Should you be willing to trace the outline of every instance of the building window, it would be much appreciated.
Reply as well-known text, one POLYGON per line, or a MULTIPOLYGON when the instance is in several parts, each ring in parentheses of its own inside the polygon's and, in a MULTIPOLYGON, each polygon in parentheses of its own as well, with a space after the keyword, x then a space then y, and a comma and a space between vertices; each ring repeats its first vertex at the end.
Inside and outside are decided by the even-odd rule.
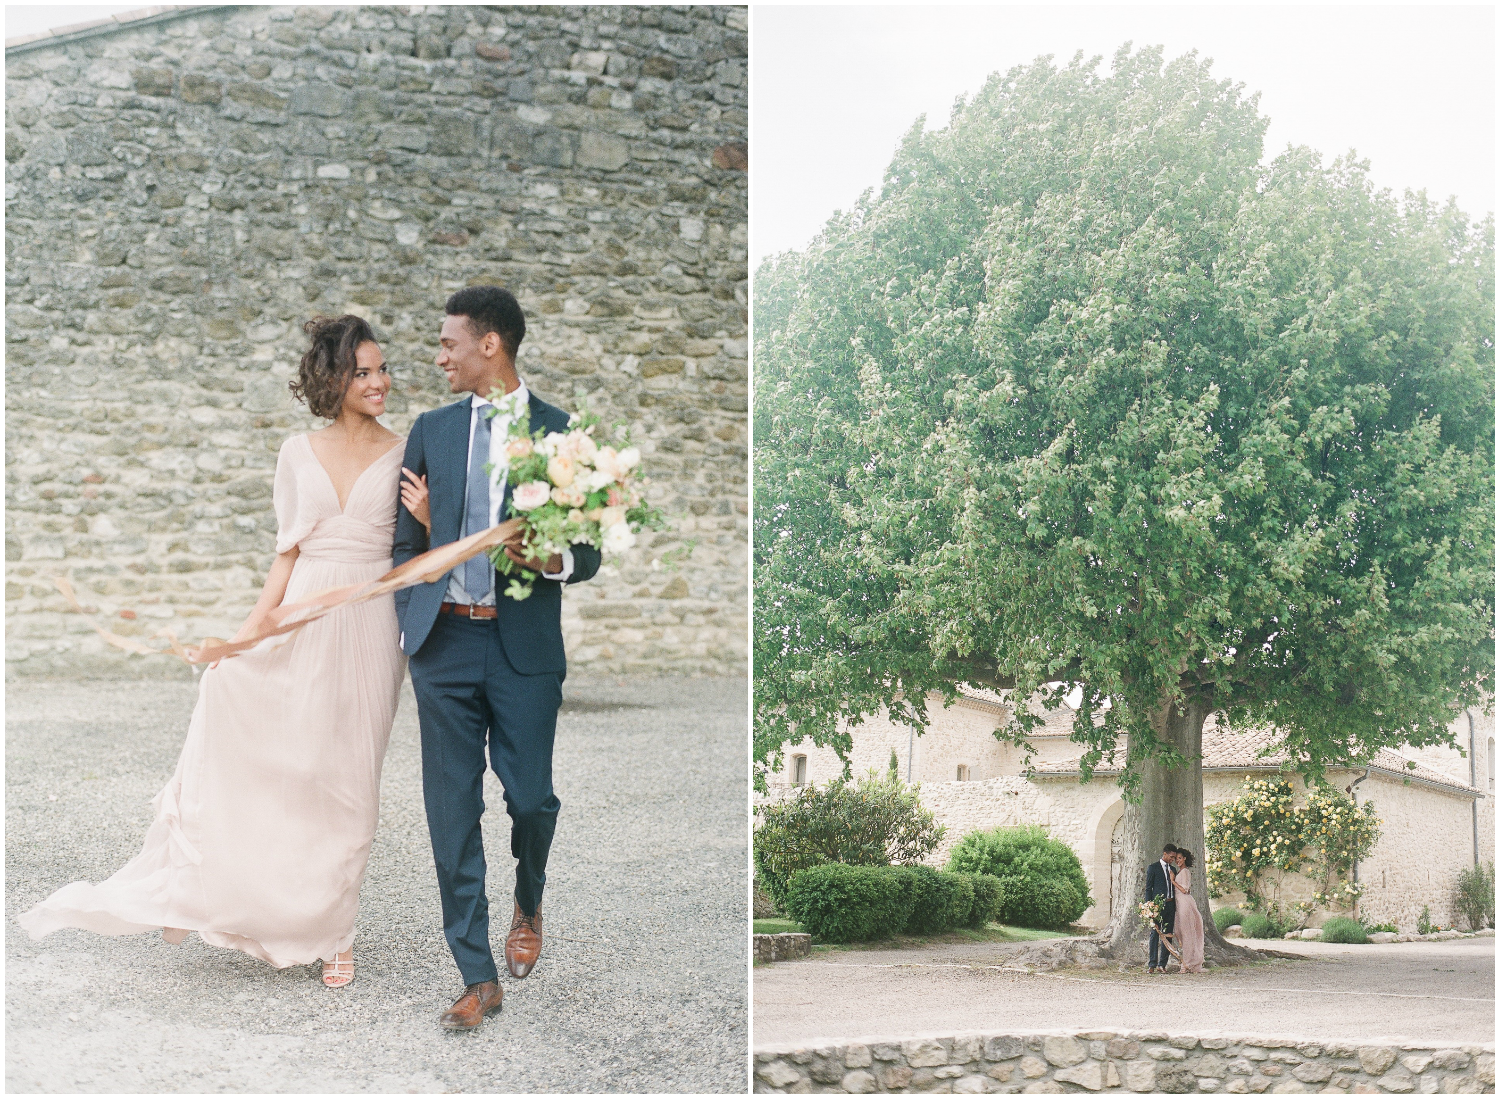
POLYGON ((968 765, 960 764, 957 767, 957 781, 968 781, 970 777, 970 769, 968 765))
POLYGON ((804 755, 797 755, 793 757, 793 781, 795 785, 805 785, 807 781, 807 757, 804 755))
POLYGON ((1495 737, 1488 738, 1487 747, 1488 789, 1491 794, 1495 792, 1496 771, 1495 764, 1495 737))

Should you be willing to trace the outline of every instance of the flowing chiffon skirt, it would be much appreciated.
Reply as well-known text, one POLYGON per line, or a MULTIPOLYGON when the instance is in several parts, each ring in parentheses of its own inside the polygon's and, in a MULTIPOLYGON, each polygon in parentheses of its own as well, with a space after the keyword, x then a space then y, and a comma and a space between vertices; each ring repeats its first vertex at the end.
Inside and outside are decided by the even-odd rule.
MULTIPOLYGON (((205 671, 176 771, 153 802, 156 814, 139 855, 103 883, 76 882, 60 889, 19 918, 33 939, 68 926, 116 936, 171 926, 196 931, 210 944, 240 950, 280 968, 329 958, 352 945, 358 897, 378 819, 380 775, 404 670, 393 600, 388 596, 334 613, 205 671)), ((371 539, 369 525, 339 516, 325 520, 301 547, 284 600, 291 603, 321 589, 374 580, 391 567, 390 542, 371 539)))

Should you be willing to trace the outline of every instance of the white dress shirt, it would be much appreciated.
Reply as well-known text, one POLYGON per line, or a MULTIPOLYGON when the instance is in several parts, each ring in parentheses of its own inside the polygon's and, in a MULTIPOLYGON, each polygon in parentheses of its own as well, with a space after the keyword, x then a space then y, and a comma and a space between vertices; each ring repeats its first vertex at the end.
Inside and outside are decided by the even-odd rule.
MULTIPOLYGON (((505 448, 513 418, 510 408, 526 410, 529 403, 529 391, 523 380, 518 388, 507 396, 490 422, 489 461, 492 466, 489 498, 490 508, 489 526, 499 524, 509 463, 505 448)), ((472 454, 476 424, 483 411, 495 405, 475 392, 471 398, 469 441, 466 450, 466 472, 472 465, 472 454)), ((475 602, 463 586, 461 565, 451 572, 445 601, 467 604, 475 602)), ((571 549, 562 550, 562 566, 558 573, 542 573, 544 578, 564 582, 571 576, 574 566, 571 549)), ((481 606, 495 606, 496 594, 494 587, 476 603, 481 606)))
POLYGON ((1176 868, 1168 863, 1164 860, 1160 860, 1160 864, 1166 873, 1166 880, 1167 890, 1166 899, 1175 899, 1176 894, 1175 877, 1176 868))

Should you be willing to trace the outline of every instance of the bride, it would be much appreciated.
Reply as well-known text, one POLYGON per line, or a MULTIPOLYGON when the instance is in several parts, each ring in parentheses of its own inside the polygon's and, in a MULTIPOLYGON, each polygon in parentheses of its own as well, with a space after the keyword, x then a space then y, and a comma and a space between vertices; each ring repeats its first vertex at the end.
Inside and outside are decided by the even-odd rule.
POLYGON ((1194 863, 1194 858, 1191 852, 1184 848, 1178 848, 1174 860, 1178 868, 1174 878, 1177 901, 1174 931, 1180 950, 1180 973, 1202 973, 1204 960, 1204 927, 1201 914, 1191 893, 1192 877, 1190 870, 1194 863))
MULTIPOLYGON (((352 981, 356 906, 378 818, 380 776, 405 665, 390 595, 330 615, 211 667, 201 676, 198 697, 175 773, 153 802, 156 814, 140 853, 102 884, 77 882, 64 886, 19 918, 33 939, 67 926, 115 936, 161 928, 167 942, 179 942, 192 930, 214 946, 237 949, 281 968, 324 960, 323 983, 334 989, 352 981)), ((291 391, 330 426, 285 440, 278 457, 274 486, 277 553, 258 601, 234 639, 251 637, 269 611, 322 589, 371 581, 390 569, 403 439, 379 424, 392 381, 373 333, 362 317, 314 318, 303 327, 311 341, 291 391)), ((413 514, 426 513, 427 499, 421 487, 405 490, 413 514)))

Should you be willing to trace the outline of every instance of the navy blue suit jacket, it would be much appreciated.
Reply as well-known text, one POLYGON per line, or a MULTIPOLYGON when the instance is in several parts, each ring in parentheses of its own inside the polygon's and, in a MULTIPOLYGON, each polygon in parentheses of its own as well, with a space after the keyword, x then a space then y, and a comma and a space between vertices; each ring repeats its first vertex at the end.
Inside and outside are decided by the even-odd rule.
POLYGON ((1159 859, 1148 865, 1146 875, 1146 900, 1160 898, 1165 902, 1171 899, 1165 871, 1159 859))
MULTIPOLYGON (((409 432, 403 466, 428 480, 432 536, 398 499, 393 559, 397 566, 434 547, 458 541, 461 537, 467 473, 471 399, 466 395, 461 401, 420 415, 409 432)), ((519 674, 565 673, 566 661, 560 622, 561 582, 538 578, 528 599, 518 601, 503 594, 503 576, 496 598, 498 624, 505 655, 519 674)), ((415 655, 429 635, 448 586, 447 575, 438 580, 394 593, 405 653, 415 655)), ((530 429, 565 432, 568 425, 568 414, 534 396, 530 396, 530 429)), ((567 584, 592 579, 601 564, 600 551, 584 542, 573 546, 574 567, 567 584)))

